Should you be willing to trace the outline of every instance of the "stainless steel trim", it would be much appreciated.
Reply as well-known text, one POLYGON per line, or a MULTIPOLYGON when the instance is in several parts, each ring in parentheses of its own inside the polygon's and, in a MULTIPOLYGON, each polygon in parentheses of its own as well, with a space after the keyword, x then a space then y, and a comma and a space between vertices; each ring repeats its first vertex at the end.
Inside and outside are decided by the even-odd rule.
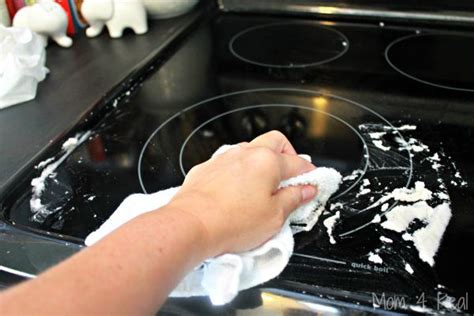
POLYGON ((423 20, 430 21, 468 23, 474 23, 474 14, 460 11, 438 12, 410 11, 406 11, 383 9, 375 9, 357 8, 330 6, 305 4, 291 4, 284 1, 277 2, 271 1, 219 0, 219 5, 221 9, 225 11, 246 12, 258 12, 281 13, 287 12, 292 13, 315 14, 313 15, 334 16, 367 17, 383 19, 423 20))

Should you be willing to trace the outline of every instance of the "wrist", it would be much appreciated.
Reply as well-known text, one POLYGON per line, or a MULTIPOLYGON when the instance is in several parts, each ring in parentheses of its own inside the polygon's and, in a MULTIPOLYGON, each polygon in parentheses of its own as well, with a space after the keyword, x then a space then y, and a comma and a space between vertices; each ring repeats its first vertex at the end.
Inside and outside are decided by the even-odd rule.
POLYGON ((214 210, 216 209, 215 202, 211 199, 204 197, 200 192, 185 192, 187 193, 182 195, 178 194, 167 206, 175 212, 182 218, 192 223, 195 228, 199 231, 200 241, 199 243, 201 248, 199 250, 204 257, 203 260, 213 257, 220 254, 219 247, 215 237, 215 233, 211 230, 210 226, 211 219, 209 214, 215 214, 214 210))

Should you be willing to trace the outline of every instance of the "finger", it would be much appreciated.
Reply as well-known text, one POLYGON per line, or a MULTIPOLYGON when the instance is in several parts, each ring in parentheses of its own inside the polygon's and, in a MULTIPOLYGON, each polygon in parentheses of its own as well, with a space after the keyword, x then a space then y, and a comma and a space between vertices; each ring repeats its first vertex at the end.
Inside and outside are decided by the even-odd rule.
POLYGON ((280 181, 288 179, 314 170, 316 167, 311 163, 301 157, 292 155, 283 154, 279 155, 280 171, 280 181))
POLYGON ((274 130, 259 136, 249 143, 250 146, 265 147, 271 149, 278 153, 282 153, 292 155, 297 155, 296 151, 289 141, 281 132, 274 130))
POLYGON ((288 187, 278 190, 276 194, 273 197, 277 209, 283 209, 285 216, 285 218, 300 206, 306 203, 315 197, 317 193, 317 188, 308 184, 303 186, 292 186, 288 187))

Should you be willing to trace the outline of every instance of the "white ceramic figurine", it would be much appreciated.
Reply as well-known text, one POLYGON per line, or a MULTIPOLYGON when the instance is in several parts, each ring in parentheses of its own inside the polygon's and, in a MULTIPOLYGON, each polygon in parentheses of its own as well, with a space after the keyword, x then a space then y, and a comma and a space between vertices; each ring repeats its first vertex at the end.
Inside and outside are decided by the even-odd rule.
POLYGON ((41 38, 45 46, 47 46, 48 37, 50 37, 59 45, 63 47, 70 47, 73 42, 71 38, 66 35, 68 23, 68 18, 66 13, 60 5, 52 0, 41 0, 31 6, 26 6, 19 10, 14 17, 13 22, 13 26, 20 27, 26 27, 37 33, 41 38))
POLYGON ((84 0, 81 8, 81 12, 84 18, 89 22, 90 26, 86 31, 86 35, 90 37, 94 37, 100 34, 105 24, 112 38, 117 38, 121 37, 125 28, 130 28, 137 34, 145 34, 148 30, 147 17, 146 10, 143 4, 142 0, 84 0))

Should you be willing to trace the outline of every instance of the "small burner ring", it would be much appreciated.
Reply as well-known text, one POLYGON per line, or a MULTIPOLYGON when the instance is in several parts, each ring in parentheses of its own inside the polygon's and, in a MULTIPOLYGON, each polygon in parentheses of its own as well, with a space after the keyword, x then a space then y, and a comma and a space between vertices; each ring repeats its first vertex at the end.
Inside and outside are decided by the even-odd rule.
POLYGON ((263 67, 278 68, 304 68, 324 64, 334 60, 345 54, 349 48, 349 41, 346 36, 339 31, 332 28, 315 24, 296 22, 290 23, 273 23, 251 27, 236 34, 229 43, 229 49, 234 56, 247 63, 263 67), (282 36, 283 33, 287 35, 282 36))
POLYGON ((424 33, 420 34, 414 34, 402 37, 394 41, 388 45, 385 51, 385 58, 389 65, 395 70, 404 76, 421 83, 439 88, 467 92, 474 92, 474 81, 472 80, 474 71, 474 36, 465 34, 437 33, 424 33))

